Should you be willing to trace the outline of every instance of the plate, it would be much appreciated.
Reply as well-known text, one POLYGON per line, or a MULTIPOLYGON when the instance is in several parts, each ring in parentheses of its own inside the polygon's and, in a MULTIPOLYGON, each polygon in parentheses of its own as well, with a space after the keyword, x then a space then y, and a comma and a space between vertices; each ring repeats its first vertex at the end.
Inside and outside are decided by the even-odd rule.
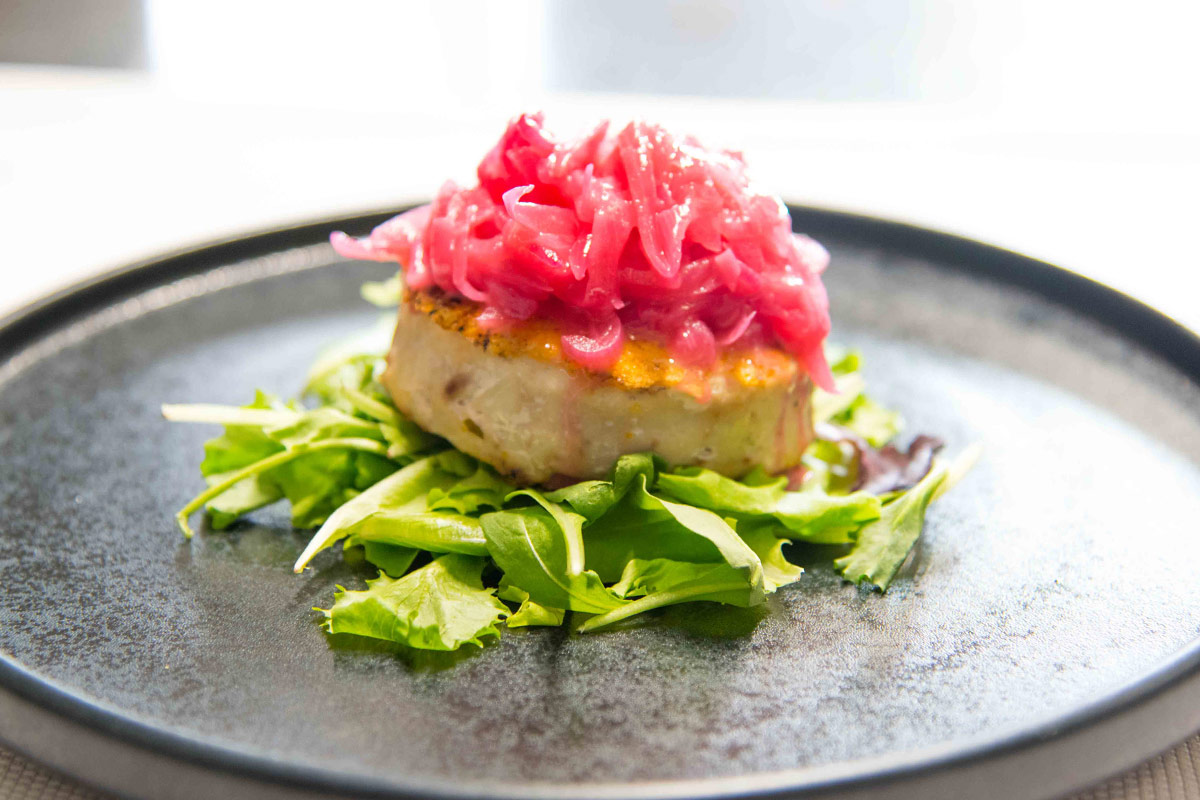
POLYGON ((980 441, 985 456, 968 478, 933 509, 918 550, 886 596, 849 586, 819 562, 760 611, 674 608, 629 629, 581 637, 559 630, 513 631, 486 649, 458 655, 412 654, 386 644, 325 636, 311 607, 328 604, 335 585, 361 582, 364 571, 327 552, 303 577, 289 571, 308 534, 291 530, 283 509, 264 512, 233 530, 182 540, 171 516, 201 485, 196 465, 210 429, 161 421, 160 402, 244 403, 258 387, 288 396, 323 345, 370 324, 377 314, 357 297, 360 282, 388 274, 387 266, 343 262, 325 244, 329 229, 365 232, 385 214, 330 220, 232 240, 139 264, 50 298, 0 324, 0 737, 34 758, 95 785, 139 797, 670 797, 821 796, 1030 797, 1055 795, 1131 765, 1200 727, 1200 536, 1200 344, 1194 335, 1127 297, 1047 264, 943 234, 853 215, 797 207, 795 225, 827 243, 835 260, 828 274, 837 342, 861 348, 873 394, 904 412, 908 433, 935 432, 955 451, 980 441))

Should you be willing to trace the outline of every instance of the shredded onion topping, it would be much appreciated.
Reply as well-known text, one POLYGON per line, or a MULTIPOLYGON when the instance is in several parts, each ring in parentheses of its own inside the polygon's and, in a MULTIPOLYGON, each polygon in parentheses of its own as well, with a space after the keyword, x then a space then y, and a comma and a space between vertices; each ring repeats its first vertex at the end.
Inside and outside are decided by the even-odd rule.
POLYGON ((691 137, 676 138, 658 126, 635 121, 614 135, 605 122, 578 142, 558 141, 546 132, 541 114, 518 116, 477 168, 478 185, 467 189, 447 182, 430 204, 396 216, 359 241, 339 232, 330 237, 336 251, 347 258, 398 261, 410 290, 438 289, 481 303, 480 325, 499 331, 538 316, 560 322, 564 355, 589 370, 602 371, 613 366, 629 334, 660 340, 679 361, 702 368, 713 364, 723 349, 768 346, 788 350, 822 388, 834 388, 822 345, 830 327, 827 296, 820 276, 830 260, 827 251, 811 238, 793 233, 787 208, 777 198, 754 191, 740 153, 705 149, 691 137))

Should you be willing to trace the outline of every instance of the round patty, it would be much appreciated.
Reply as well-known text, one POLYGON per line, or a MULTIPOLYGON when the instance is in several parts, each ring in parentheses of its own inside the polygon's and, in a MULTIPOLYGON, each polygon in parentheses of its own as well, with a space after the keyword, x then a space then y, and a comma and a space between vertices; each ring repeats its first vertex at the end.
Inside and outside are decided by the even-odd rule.
POLYGON ((533 321, 503 333, 481 331, 474 321, 480 307, 472 302, 431 293, 413 293, 401 302, 395 334, 383 380, 397 407, 422 427, 449 440, 455 447, 488 463, 522 483, 535 484, 563 478, 604 478, 619 455, 650 450, 677 466, 697 464, 737 478, 759 465, 773 474, 797 466, 812 437, 810 402, 812 384, 793 358, 782 350, 760 349, 725 352, 712 370, 682 367, 657 344, 631 339, 610 373, 594 374, 563 359, 559 331, 549 321, 533 321))

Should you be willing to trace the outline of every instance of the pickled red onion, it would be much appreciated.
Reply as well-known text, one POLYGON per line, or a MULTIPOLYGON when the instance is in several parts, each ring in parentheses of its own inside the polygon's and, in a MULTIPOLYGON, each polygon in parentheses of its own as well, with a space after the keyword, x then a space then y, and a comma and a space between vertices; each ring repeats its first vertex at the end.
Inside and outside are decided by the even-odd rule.
POLYGON ((658 126, 636 122, 612 136, 605 122, 579 142, 560 142, 547 133, 540 114, 517 117, 477 168, 478 186, 464 189, 448 182, 429 204, 393 218, 359 241, 337 232, 330 239, 336 251, 349 258, 400 262, 406 284, 414 290, 437 289, 481 303, 480 323, 491 330, 539 316, 563 321, 562 347, 566 357, 592 371, 608 370, 619 355, 628 331, 662 342, 681 361, 703 367, 713 364, 723 348, 779 347, 794 355, 818 385, 832 389, 832 378, 821 348, 830 326, 827 297, 820 277, 830 257, 817 241, 792 233, 790 215, 778 199, 754 191, 740 153, 706 150, 690 137, 676 138, 658 126))

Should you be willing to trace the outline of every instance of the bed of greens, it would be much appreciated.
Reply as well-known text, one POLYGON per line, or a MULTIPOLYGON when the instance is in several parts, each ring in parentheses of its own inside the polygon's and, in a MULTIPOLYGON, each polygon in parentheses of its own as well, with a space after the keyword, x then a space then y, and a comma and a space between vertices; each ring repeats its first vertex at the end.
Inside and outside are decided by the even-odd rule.
MULTIPOLYGON (((208 487, 178 512, 177 520, 188 537, 192 514, 205 510, 210 531, 220 531, 254 510, 286 499, 295 528, 317 528, 294 568, 300 573, 317 553, 329 547, 358 548, 379 573, 360 590, 340 589, 323 612, 325 630, 391 640, 419 649, 452 650, 499 636, 503 627, 570 625, 576 632, 596 631, 650 610, 681 603, 705 601, 746 607, 761 604, 769 594, 800 579, 803 570, 784 556, 787 542, 804 542, 841 548, 833 566, 848 580, 886 590, 921 534, 927 507, 968 470, 977 452, 970 449, 951 463, 939 458, 940 441, 918 435, 903 450, 890 443, 901 433, 901 417, 867 397, 856 352, 829 353, 839 392, 817 391, 812 402, 818 437, 804 456, 803 470, 785 478, 754 472, 737 481, 700 467, 674 468, 648 453, 623 456, 606 480, 585 481, 551 491, 511 485, 493 469, 416 426, 395 409, 379 381, 391 317, 363 337, 332 348, 313 367, 302 399, 285 402, 262 392, 247 406, 169 405, 162 408, 169 420, 222 424, 224 433, 206 442, 201 470, 208 487)), ((380 305, 394 304, 394 284, 367 284, 363 295, 380 305)))

